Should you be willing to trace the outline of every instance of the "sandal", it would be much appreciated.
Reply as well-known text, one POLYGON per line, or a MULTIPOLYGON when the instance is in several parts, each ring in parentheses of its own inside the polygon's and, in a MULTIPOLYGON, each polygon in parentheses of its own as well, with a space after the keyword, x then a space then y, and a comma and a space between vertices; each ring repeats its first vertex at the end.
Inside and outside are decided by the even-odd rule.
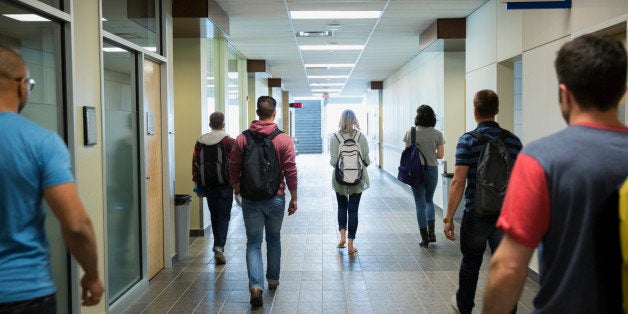
POLYGON ((345 248, 345 241, 341 241, 337 244, 337 248, 345 248))
POLYGON ((353 254, 358 252, 358 249, 356 248, 352 248, 354 249, 349 249, 348 252, 349 254, 353 254))

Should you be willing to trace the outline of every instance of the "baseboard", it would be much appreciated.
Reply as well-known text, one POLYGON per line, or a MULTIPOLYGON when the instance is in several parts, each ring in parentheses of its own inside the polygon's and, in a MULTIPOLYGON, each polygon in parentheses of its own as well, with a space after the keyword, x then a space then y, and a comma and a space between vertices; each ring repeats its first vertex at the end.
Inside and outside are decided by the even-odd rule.
POLYGON ((201 237, 210 236, 211 234, 211 226, 206 227, 208 228, 202 229, 191 229, 190 232, 190 237, 201 237))

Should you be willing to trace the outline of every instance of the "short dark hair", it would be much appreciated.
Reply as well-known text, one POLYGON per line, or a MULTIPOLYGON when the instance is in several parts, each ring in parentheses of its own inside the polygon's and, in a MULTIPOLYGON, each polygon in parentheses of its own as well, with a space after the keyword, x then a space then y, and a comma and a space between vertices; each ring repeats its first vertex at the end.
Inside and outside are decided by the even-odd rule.
POLYGON ((556 55, 555 66, 559 83, 566 85, 582 109, 594 109, 604 112, 616 106, 623 94, 626 83, 626 74, 627 62, 626 49, 620 41, 606 36, 592 35, 585 35, 563 45, 556 55))
POLYGON ((257 114, 259 115, 260 119, 266 119, 270 118, 273 114, 275 110, 276 106, 276 101, 273 97, 269 96, 260 96, 257 101, 257 114))
POLYGON ((436 123, 436 118, 435 113, 432 108, 428 105, 422 105, 417 108, 417 114, 415 118, 415 125, 417 126, 430 127, 434 127, 436 123))
POLYGON ((499 99, 497 95, 494 91, 488 89, 484 89, 477 92, 474 97, 473 102, 474 107, 477 111, 479 118, 491 118, 495 116, 498 112, 499 106, 499 99))
POLYGON ((222 112, 218 112, 218 111, 211 114, 209 119, 210 121, 209 126, 210 124, 210 128, 215 129, 220 129, 223 127, 224 123, 224 115, 222 112))

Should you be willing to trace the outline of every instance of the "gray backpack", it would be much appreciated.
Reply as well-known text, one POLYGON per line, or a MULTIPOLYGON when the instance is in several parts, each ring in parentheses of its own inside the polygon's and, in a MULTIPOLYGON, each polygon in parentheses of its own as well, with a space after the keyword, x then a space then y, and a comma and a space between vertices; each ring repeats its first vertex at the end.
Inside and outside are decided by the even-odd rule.
POLYGON ((355 137, 343 140, 343 136, 338 133, 334 133, 334 134, 339 142, 338 155, 338 160, 335 169, 335 178, 338 183, 343 185, 354 186, 360 182, 362 178, 363 160, 358 142, 360 137, 360 132, 356 131, 354 136, 355 137))

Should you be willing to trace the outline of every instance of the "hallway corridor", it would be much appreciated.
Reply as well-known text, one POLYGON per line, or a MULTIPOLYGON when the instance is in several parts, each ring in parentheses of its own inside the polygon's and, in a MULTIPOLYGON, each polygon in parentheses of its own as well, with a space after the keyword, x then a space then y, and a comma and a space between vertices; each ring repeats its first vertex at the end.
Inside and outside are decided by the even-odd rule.
MULTIPOLYGON (((442 214, 437 210, 436 222, 437 242, 426 249, 420 247, 414 204, 410 190, 373 165, 369 171, 371 187, 363 193, 359 211, 359 224, 355 242, 359 252, 350 256, 345 249, 335 248, 339 238, 337 230, 335 195, 331 188, 331 171, 327 155, 301 155, 296 158, 299 170, 299 195, 298 210, 294 216, 285 216, 282 231, 282 261, 280 285, 275 291, 264 291, 264 307, 252 309, 249 305, 249 296, 245 257, 246 237, 240 208, 234 205, 225 254, 228 264, 218 266, 214 264, 211 237, 191 239, 190 256, 174 265, 173 269, 164 269, 150 281, 149 289, 133 303, 125 309, 124 313, 359 313, 454 313, 448 301, 456 291, 458 270, 461 259, 458 239, 454 242, 446 240, 442 232, 442 214)), ((519 306, 519 313, 530 313, 532 298, 538 286, 528 278, 519 306)), ((489 257, 486 253, 476 295, 476 312, 480 313, 489 257)), ((455 230, 459 232, 458 221, 455 230)))

